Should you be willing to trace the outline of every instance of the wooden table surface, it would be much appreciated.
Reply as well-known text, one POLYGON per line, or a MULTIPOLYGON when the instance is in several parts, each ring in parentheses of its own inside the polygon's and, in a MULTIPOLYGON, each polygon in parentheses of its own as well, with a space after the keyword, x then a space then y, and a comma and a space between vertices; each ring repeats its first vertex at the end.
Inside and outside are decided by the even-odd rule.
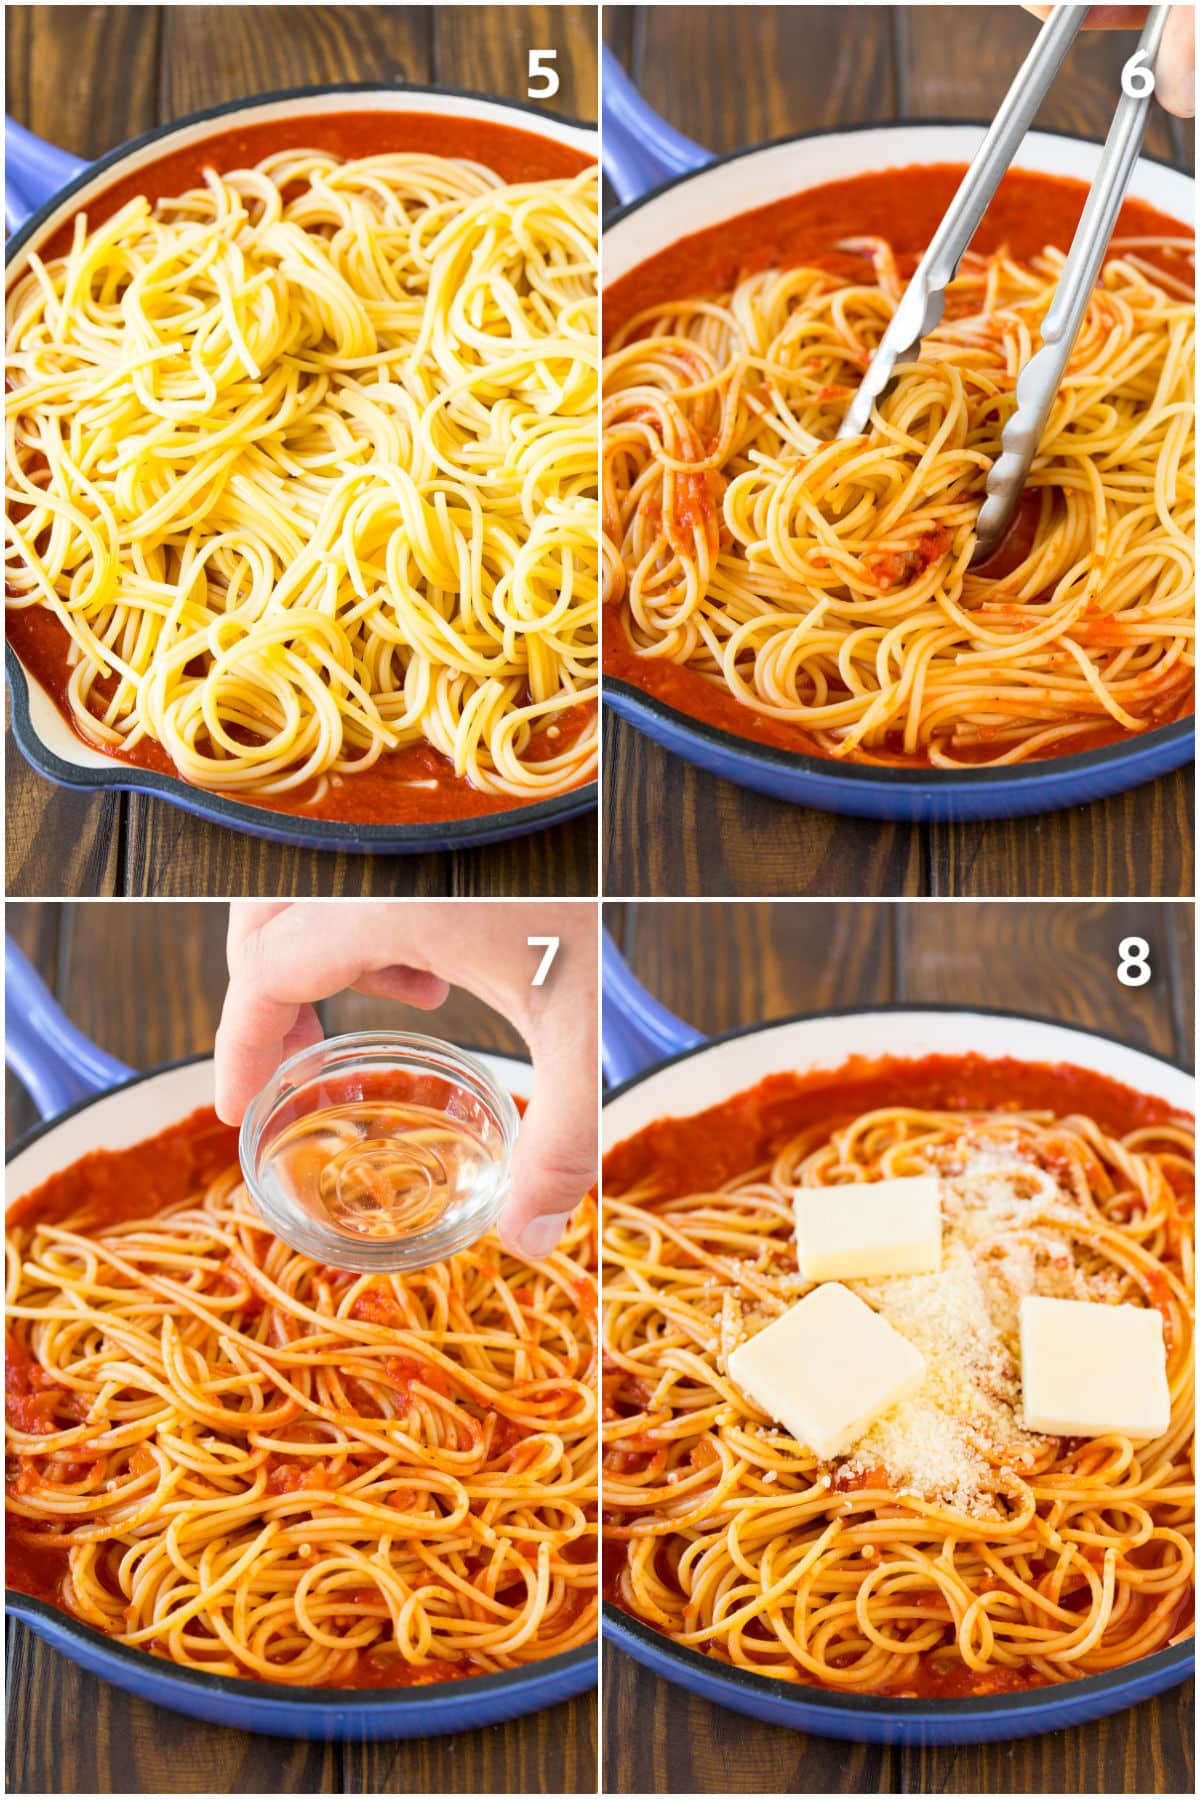
MULTIPOLYGON (((543 104, 551 111, 589 120, 596 117, 596 13, 592 6, 278 6, 41 6, 7 7, 7 109, 20 123, 63 148, 90 158, 153 126, 226 100, 317 83, 347 80, 441 84, 526 101, 529 48, 556 48, 561 91, 543 104)), ((7 746, 7 891, 14 895, 278 895, 371 894, 572 895, 596 893, 597 829, 594 813, 529 837, 472 851, 414 857, 372 857, 288 849, 193 818, 156 796, 110 793, 96 795, 56 788, 26 764, 10 735, 7 746)))
MULTIPOLYGON (((919 827, 838 817, 779 802, 721 781, 670 755, 610 712, 605 729, 604 891, 611 895, 801 895, 817 898, 862 895, 1179 895, 1192 893, 1192 784, 1190 770, 1094 805, 1024 820, 919 827)), ((648 100, 672 125, 717 152, 797 131, 894 120, 991 118, 1037 29, 1034 21, 1015 4, 993 6, 605 7, 604 33, 648 100)), ((1136 40, 1125 32, 1085 34, 1039 115, 1040 124, 1102 140, 1118 94, 1120 69, 1136 40)), ((1146 142, 1147 153, 1190 169, 1194 129, 1154 108, 1146 142)))
MULTIPOLYGON (((16 1621, 8 1622, 7 1792, 11 1794, 172 1793, 292 1794, 591 1793, 596 1787, 596 1704, 594 1692, 506 1725, 398 1743, 328 1745, 261 1736, 193 1721, 132 1697, 81 1669, 16 1621)), ((116 906, 8 904, 6 925, 76 1023, 103 1048, 139 1069, 211 1048, 225 983, 223 905, 131 903, 116 906)), ((524 1055, 521 1041, 507 1021, 457 989, 437 1016, 438 1030, 463 1043, 524 1055)), ((320 1008, 329 1033, 381 1027, 429 1030, 429 1013, 346 994, 320 1008)), ((8 1078, 6 1130, 10 1142, 36 1121, 36 1111, 12 1077, 8 1078)))
MULTIPOLYGON (((993 1005, 1114 1034, 1190 1067, 1194 1040, 1194 909, 1185 904, 1005 904, 837 905, 816 902, 800 905, 608 904, 604 917, 639 979, 672 1010, 707 1033, 824 1006, 910 1001, 993 1005), (1143 935, 1151 945, 1152 980, 1142 989, 1126 989, 1115 980, 1116 946, 1127 935, 1143 935)), ((765 1725, 672 1687, 618 1650, 606 1650, 603 1679, 604 1792, 613 1793, 1192 1793, 1193 1692, 1189 1683, 1107 1720, 1042 1736, 986 1746, 907 1750, 843 1743, 765 1725)))

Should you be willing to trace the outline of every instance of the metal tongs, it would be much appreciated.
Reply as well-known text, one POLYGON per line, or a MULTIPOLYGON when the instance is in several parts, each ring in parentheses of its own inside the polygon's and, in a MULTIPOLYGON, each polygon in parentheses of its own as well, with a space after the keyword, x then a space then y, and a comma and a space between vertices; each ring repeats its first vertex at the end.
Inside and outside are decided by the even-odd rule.
MULTIPOLYGON (((1112 235, 1143 140, 1153 83, 1153 71, 1169 10, 1165 4, 1151 7, 1136 52, 1123 69, 1122 91, 1097 171, 1041 332, 1042 344, 1019 373, 1015 408, 1002 433, 1001 451, 991 468, 977 522, 973 567, 993 556, 1008 531, 1112 235)), ((896 363, 916 360, 922 339, 943 317, 946 288, 1088 12, 1086 5, 1057 5, 1044 24, 902 298, 843 420, 839 439, 866 434, 873 405, 891 382, 896 363)))

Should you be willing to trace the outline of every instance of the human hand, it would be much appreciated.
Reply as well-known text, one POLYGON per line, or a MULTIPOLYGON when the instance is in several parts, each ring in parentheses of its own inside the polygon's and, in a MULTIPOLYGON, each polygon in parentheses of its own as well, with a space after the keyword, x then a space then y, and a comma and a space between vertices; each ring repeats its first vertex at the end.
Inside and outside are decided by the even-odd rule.
MULTIPOLYGON (((1171 7, 1155 68, 1155 94, 1165 109, 1179 117, 1190 118, 1195 116, 1195 78, 1194 7, 1189 4, 1171 7)), ((1130 6, 1095 6, 1090 9, 1084 29, 1140 29, 1144 24, 1149 8, 1130 6)), ((1042 5, 1030 5, 1024 8, 1044 20, 1054 8, 1042 5)))
POLYGON ((215 1045, 217 1112, 227 1124, 238 1125, 250 1101, 287 1057, 322 1040, 324 1035, 313 1003, 347 989, 431 1010, 443 1004, 451 984, 466 988, 511 1021, 529 1045, 536 1085, 514 1148, 511 1195, 497 1226, 506 1247, 534 1260, 550 1254, 596 1174, 597 1026, 595 909, 583 903, 429 902, 234 902, 231 907, 227 944, 230 977, 215 1045), (561 943, 544 986, 531 986, 540 954, 526 939, 557 934, 561 943))

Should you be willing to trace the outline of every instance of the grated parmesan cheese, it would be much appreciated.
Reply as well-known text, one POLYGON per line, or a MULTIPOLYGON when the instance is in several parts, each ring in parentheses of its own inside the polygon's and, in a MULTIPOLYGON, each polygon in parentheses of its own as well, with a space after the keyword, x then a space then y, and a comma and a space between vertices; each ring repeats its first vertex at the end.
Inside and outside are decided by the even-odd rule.
POLYGON ((1095 1300, 1113 1297, 1112 1276, 1084 1274, 1063 1224, 1088 1216, 1077 1196, 1061 1187, 1052 1174, 1022 1155, 1017 1134, 1010 1128, 951 1145, 940 1166, 943 1219, 943 1265, 936 1273, 846 1283, 926 1356, 926 1377, 917 1393, 876 1420, 836 1469, 834 1486, 865 1486, 882 1472, 893 1489, 976 1516, 997 1516, 1001 1496, 1017 1477, 1029 1474, 1052 1448, 1051 1441, 1022 1426, 1018 1311, 1024 1294, 1095 1300))

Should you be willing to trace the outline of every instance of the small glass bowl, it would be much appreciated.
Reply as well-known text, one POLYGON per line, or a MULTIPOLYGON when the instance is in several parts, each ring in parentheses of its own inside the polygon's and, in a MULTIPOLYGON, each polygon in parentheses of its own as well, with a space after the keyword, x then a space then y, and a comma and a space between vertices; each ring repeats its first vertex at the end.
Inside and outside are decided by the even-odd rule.
POLYGON ((240 1126, 239 1157, 247 1188, 266 1224, 293 1249, 328 1265, 365 1273, 419 1269, 453 1255, 478 1241, 493 1225, 509 1192, 511 1155, 520 1121, 517 1106, 479 1060, 455 1046, 423 1035, 373 1031, 330 1038, 287 1059, 250 1105, 240 1126))

